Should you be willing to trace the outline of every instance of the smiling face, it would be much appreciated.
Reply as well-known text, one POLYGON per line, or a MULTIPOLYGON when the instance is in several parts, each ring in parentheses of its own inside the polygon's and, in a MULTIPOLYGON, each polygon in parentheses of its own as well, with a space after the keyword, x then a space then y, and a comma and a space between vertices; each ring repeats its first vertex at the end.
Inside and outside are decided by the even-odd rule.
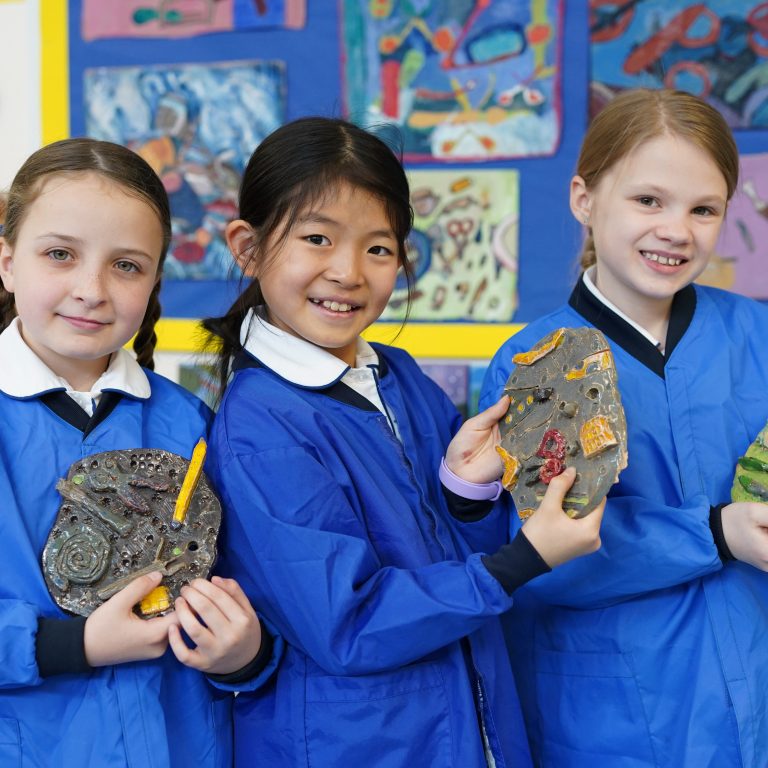
POLYGON ((654 319, 667 314, 675 293, 696 279, 706 267, 714 250, 726 210, 727 188, 725 178, 710 155, 692 142, 674 135, 665 134, 642 143, 602 175, 594 188, 588 189, 581 177, 574 177, 571 187, 571 209, 580 220, 588 219, 594 240, 597 263, 596 285, 603 295, 630 317, 648 329, 654 319))
POLYGON ((6 289, 13 294, 24 340, 48 367, 78 390, 87 391, 106 368, 111 354, 125 344, 139 328, 154 284, 163 244, 163 235, 158 215, 149 204, 127 193, 118 185, 95 173, 53 176, 44 180, 38 194, 25 213, 14 244, 3 242, 0 251, 0 276, 6 289))
MULTIPOLYGON (((378 319, 391 296, 400 263, 397 240, 382 201, 363 190, 342 183, 335 194, 330 193, 315 206, 299 214, 282 244, 279 232, 272 235, 266 246, 267 258, 264 266, 247 268, 245 273, 258 278, 270 322, 285 331, 319 346, 350 365, 355 363, 357 339, 361 332, 378 319)), ((245 221, 232 222, 228 230, 228 241, 234 254, 243 253, 250 231, 245 221)))

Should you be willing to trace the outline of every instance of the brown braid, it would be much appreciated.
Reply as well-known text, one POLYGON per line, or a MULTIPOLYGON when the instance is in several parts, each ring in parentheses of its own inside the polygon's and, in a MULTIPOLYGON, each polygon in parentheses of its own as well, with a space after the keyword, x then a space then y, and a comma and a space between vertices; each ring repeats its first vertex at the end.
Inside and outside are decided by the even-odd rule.
POLYGON ((580 256, 580 266, 582 271, 586 271, 590 267, 596 263, 596 250, 593 236, 590 229, 585 238, 580 256))
POLYGON ((0 283, 0 331, 1 331, 8 327, 16 315, 14 295, 7 291, 0 283))
POLYGON ((159 279, 151 292, 145 314, 139 329, 134 339, 133 348, 136 355, 137 362, 143 367, 154 370, 153 354, 157 341, 155 326, 161 315, 161 307, 159 299, 160 287, 159 279))
MULTIPOLYGON (((0 282, 0 332, 9 326, 16 314, 15 307, 15 302, 13 294, 5 290, 4 286, 0 282)), ((4 225, 7 203, 7 199, 5 194, 0 194, 0 224, 4 225)))

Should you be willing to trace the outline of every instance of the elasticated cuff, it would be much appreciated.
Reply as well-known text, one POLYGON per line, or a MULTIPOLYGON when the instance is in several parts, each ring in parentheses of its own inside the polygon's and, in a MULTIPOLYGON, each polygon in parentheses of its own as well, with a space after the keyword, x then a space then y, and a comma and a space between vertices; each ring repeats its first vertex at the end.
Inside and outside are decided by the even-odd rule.
POLYGON ((512 594, 515 590, 535 577, 550 571, 551 569, 526 537, 521 529, 510 543, 503 546, 494 554, 482 556, 481 560, 492 576, 497 579, 508 595, 512 594))
POLYGON ((63 619, 40 617, 38 621, 38 628, 36 640, 36 659, 39 675, 44 678, 61 674, 74 674, 90 672, 92 668, 87 662, 84 646, 85 617, 76 617, 63 619))
POLYGON ((240 669, 228 674, 209 674, 206 676, 216 683, 227 685, 234 685, 248 681, 257 676, 267 665, 271 658, 273 650, 273 639, 260 620, 261 631, 261 645, 257 654, 253 660, 240 669))
POLYGON ((720 559, 725 563, 736 559, 730 550, 725 539, 722 526, 722 510, 727 504, 726 502, 710 508, 709 524, 720 559))
POLYGON ((463 523, 471 523, 480 521, 490 513, 494 505, 494 501, 468 499, 455 493, 442 485, 443 494, 446 500, 449 511, 454 518, 463 523))

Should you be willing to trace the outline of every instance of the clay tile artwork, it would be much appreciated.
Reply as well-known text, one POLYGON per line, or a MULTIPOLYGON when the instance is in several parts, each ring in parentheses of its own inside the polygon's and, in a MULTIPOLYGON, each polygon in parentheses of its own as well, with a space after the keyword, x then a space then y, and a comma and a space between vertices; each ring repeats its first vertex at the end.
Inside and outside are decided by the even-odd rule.
POLYGON ((731 494, 732 501, 750 501, 764 503, 768 502, 768 423, 760 432, 747 450, 745 456, 738 458, 731 494))
POLYGON ((505 392, 511 399, 506 416, 500 422, 501 443, 497 448, 505 466, 501 484, 511 493, 521 519, 526 519, 537 509, 551 480, 571 465, 577 469, 576 479, 562 506, 570 517, 584 517, 598 505, 627 463, 626 422, 617 385, 617 376, 611 351, 603 333, 593 328, 559 328, 541 340, 530 350, 513 356, 515 365, 506 383, 505 392))
POLYGON ((161 584, 134 609, 141 617, 148 618, 171 610, 182 586, 196 577, 207 577, 216 557, 216 542, 221 520, 221 506, 202 471, 206 445, 201 439, 190 460, 166 451, 142 449, 101 452, 75 462, 57 486, 63 500, 43 551, 43 572, 49 591, 58 605, 69 612, 85 617, 136 577, 158 569, 164 575, 161 584))

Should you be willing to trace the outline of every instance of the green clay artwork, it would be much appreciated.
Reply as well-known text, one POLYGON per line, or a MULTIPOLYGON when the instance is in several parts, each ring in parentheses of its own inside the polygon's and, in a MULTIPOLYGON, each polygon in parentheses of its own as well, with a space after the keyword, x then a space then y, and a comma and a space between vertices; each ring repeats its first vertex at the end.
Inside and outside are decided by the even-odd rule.
POLYGON ((768 502, 768 448, 765 443, 768 438, 768 423, 747 450, 745 455, 738 459, 731 494, 732 501, 752 501, 764 503, 768 502))

